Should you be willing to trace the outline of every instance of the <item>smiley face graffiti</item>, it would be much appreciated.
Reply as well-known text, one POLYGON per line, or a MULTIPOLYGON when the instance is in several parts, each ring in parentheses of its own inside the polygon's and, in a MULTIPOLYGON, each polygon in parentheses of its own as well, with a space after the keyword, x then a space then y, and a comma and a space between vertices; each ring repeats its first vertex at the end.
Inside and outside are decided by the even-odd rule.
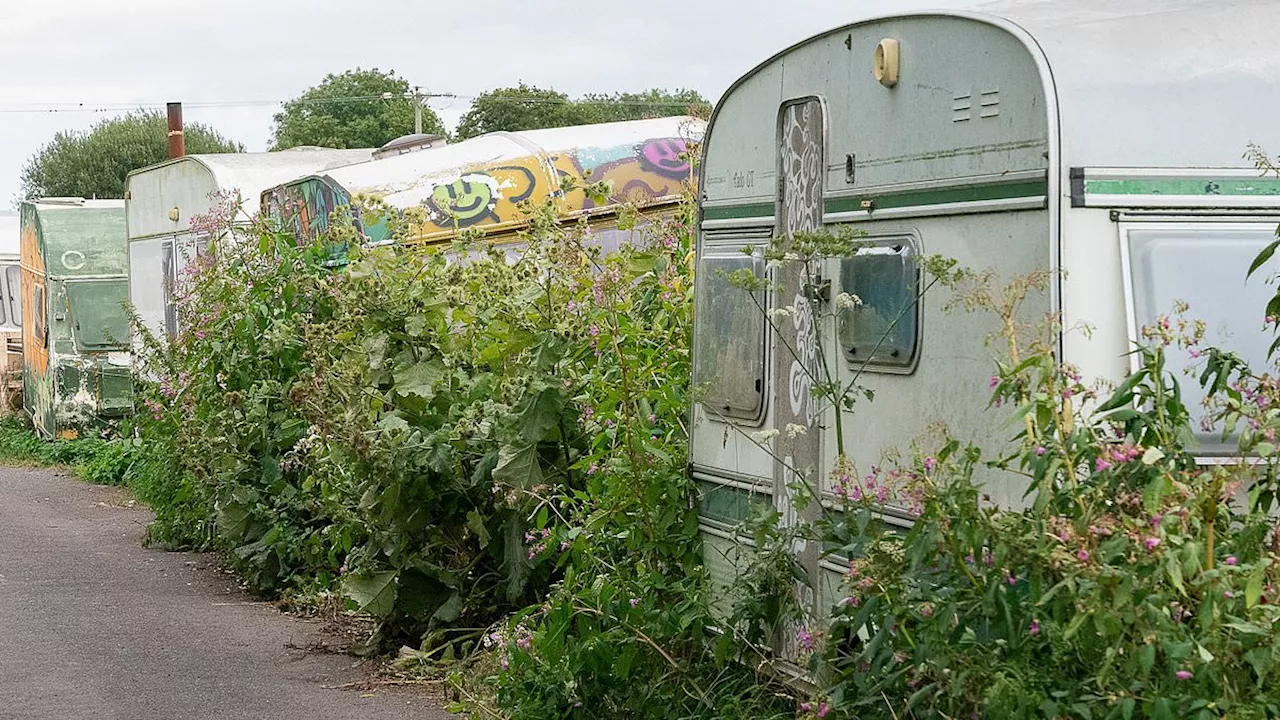
POLYGON ((663 138, 649 140, 643 143, 640 148, 639 156, 645 169, 666 177, 676 179, 687 178, 690 170, 690 166, 687 154, 687 146, 684 140, 679 138, 663 138))
POLYGON ((468 174, 448 183, 439 185, 434 188, 428 203, 434 219, 441 225, 456 223, 458 227, 468 227, 479 223, 493 216, 497 201, 492 179, 487 176, 479 174, 468 174))

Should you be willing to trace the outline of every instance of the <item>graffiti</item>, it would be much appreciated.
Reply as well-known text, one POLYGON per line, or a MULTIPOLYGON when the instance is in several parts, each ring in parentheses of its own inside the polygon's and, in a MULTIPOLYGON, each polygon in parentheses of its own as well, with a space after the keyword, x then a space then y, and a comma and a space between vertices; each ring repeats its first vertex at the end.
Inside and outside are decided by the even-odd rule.
POLYGON ((279 222, 283 228, 299 239, 312 238, 326 231, 332 214, 335 210, 350 203, 350 198, 343 189, 320 178, 308 178, 302 181, 276 187, 264 195, 264 211, 279 222))
POLYGON ((690 166, 685 140, 668 138, 648 141, 642 145, 639 155, 640 159, 647 169, 664 176, 676 179, 688 178, 690 166))
POLYGON ((499 200, 510 207, 504 209, 504 214, 511 215, 518 211, 518 204, 530 199, 539 188, 537 172, 530 167, 518 165, 495 167, 484 172, 466 174, 451 182, 435 186, 425 206, 437 228, 447 228, 455 224, 459 227, 469 227, 486 222, 502 222, 498 211, 499 200))
MULTIPOLYGON (((585 147, 545 156, 532 154, 495 165, 477 164, 465 166, 447 176, 425 177, 404 192, 426 211, 427 222, 414 233, 421 238, 446 237, 459 228, 486 227, 498 230, 517 225, 525 219, 522 204, 554 201, 560 214, 566 216, 633 203, 641 207, 679 194, 690 172, 687 143, 681 138, 666 137, 604 147, 585 147), (586 184, 604 181, 612 186, 611 196, 599 203, 583 189, 586 184), (575 190, 562 191, 566 179, 574 180, 575 190)), ((344 188, 333 179, 312 177, 273 189, 264 195, 263 211, 300 239, 316 237, 328 227, 330 213, 350 200, 360 188, 344 188)), ((359 212, 352 213, 357 227, 370 242, 385 241, 390 233, 386 218, 369 227, 362 226, 359 212)), ((401 213, 409 204, 398 206, 394 194, 383 199, 401 213)))

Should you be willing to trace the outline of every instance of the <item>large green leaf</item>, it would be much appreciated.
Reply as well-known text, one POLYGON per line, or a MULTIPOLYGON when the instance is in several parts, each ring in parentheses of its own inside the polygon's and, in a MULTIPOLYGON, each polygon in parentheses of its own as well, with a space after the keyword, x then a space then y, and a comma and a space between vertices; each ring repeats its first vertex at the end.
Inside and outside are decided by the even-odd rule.
POLYGON ((395 387, 396 392, 401 395, 416 395, 420 397, 430 399, 435 395, 435 388, 447 375, 446 369, 438 359, 419 362, 396 369, 394 373, 395 387))
POLYGON ((359 610, 380 618, 386 617, 391 613, 397 596, 398 588, 396 581, 398 573, 394 571, 386 571, 363 575, 353 575, 346 578, 343 583, 343 591, 346 596, 357 604, 359 610))
POLYGON ((241 504, 232 502, 220 505, 218 509, 217 525, 224 536, 239 541, 246 538, 252 518, 249 508, 241 504))
POLYGON ((530 443, 536 443, 546 438, 549 431, 557 426, 561 420, 566 401, 562 388, 539 383, 531 393, 527 394, 517 410, 519 414, 518 424, 522 437, 530 443))
POLYGON ((504 446, 500 453, 498 464, 493 471, 494 481, 513 486, 526 488, 531 487, 541 482, 543 478, 541 465, 536 446, 531 444, 523 446, 504 446))

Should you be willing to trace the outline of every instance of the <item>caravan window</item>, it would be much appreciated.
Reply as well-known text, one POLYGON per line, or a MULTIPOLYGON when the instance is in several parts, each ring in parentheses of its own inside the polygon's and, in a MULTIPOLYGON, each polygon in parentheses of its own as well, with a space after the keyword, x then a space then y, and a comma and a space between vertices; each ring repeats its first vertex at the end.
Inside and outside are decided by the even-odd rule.
MULTIPOLYGON (((1124 227, 1132 297, 1130 312, 1131 332, 1135 339, 1140 338, 1141 327, 1155 323, 1161 315, 1171 314, 1178 300, 1188 303, 1187 319, 1202 320, 1206 325, 1204 344, 1234 351, 1258 373, 1268 368, 1267 351, 1273 336, 1262 330, 1266 304, 1275 290, 1266 280, 1276 270, 1265 266, 1246 281, 1247 270, 1262 248, 1276 238, 1275 221, 1263 223, 1133 223, 1124 227)), ((1203 407, 1204 394, 1197 377, 1202 364, 1184 350, 1169 349, 1166 365, 1179 381, 1184 399, 1198 430, 1207 413, 1203 407)), ((1199 438, 1206 452, 1226 451, 1221 442, 1221 428, 1200 432, 1199 438)))
POLYGON ((720 257, 704 257, 698 267, 695 292, 696 299, 695 314, 696 322, 694 384, 707 392, 702 401, 711 412, 738 418, 756 420, 763 406, 765 355, 765 319, 760 306, 765 302, 763 292, 751 293, 730 283, 727 276, 745 270, 763 278, 764 266, 762 258, 739 254, 720 257))
POLYGON ((22 318, 20 298, 21 294, 21 269, 17 264, 5 268, 6 297, 2 299, 6 306, 6 313, 9 317, 12 324, 18 327, 22 327, 22 318))
POLYGON ((833 300, 839 320, 839 340, 845 356, 852 366, 876 370, 901 372, 913 368, 918 354, 919 334, 919 310, 918 306, 919 276, 916 253, 909 238, 901 237, 876 242, 870 246, 861 248, 855 255, 841 260, 839 272, 839 294, 833 300))
POLYGON ((45 297, 45 288, 43 284, 37 283, 33 287, 33 335, 41 347, 48 347, 47 326, 46 322, 47 316, 45 297))

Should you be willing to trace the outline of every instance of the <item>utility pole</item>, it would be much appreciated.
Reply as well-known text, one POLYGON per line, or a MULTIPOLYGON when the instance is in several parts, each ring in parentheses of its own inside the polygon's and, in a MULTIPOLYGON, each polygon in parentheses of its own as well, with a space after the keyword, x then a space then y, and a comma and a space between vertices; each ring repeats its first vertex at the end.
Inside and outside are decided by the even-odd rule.
POLYGON ((415 134, 422 134, 423 103, 428 97, 421 93, 421 88, 414 85, 413 92, 413 98, 415 118, 415 134))

